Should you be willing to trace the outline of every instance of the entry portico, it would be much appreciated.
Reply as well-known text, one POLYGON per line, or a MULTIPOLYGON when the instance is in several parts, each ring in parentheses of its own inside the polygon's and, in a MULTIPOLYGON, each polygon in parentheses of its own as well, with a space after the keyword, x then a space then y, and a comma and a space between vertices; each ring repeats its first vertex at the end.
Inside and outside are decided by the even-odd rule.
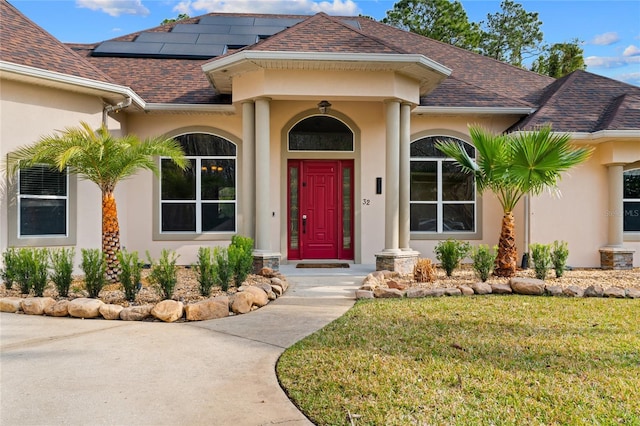
MULTIPOLYGON (((255 150, 250 145, 244 154, 245 168, 255 169, 255 203, 247 193, 244 198, 243 214, 247 219, 242 221, 248 232, 254 225, 248 218, 255 216, 256 266, 277 266, 282 257, 289 259, 287 249, 291 246, 281 239, 273 242, 270 232, 274 214, 271 205, 273 186, 268 182, 271 171, 270 159, 272 146, 280 147, 283 160, 290 158, 287 139, 272 144, 270 120, 272 101, 331 101, 323 113, 330 116, 340 112, 339 102, 360 103, 381 103, 385 112, 385 181, 384 185, 385 203, 384 249, 377 257, 380 262, 396 264, 390 268, 397 270, 401 264, 415 260, 419 254, 409 248, 409 154, 410 110, 425 96, 447 78, 451 70, 421 55, 409 54, 341 53, 273 51, 249 50, 245 50, 203 65, 203 70, 214 87, 221 93, 231 95, 234 102, 243 104, 243 138, 245 142, 255 141, 255 150)), ((281 214, 282 229, 288 229, 287 222, 292 221, 290 215, 281 214)), ((358 241, 352 260, 361 263, 358 241)), ((295 210, 301 216, 293 221, 307 222, 305 211, 295 210)), ((362 183, 352 178, 352 191, 359 193, 358 185, 362 183)), ((247 171, 244 175, 248 182, 252 181, 251 173, 247 171)), ((291 200, 285 194, 281 199, 288 205, 291 200)), ((313 159, 328 158, 316 152, 313 159)), ((318 112, 313 110, 306 113, 310 116, 318 112)), ((281 170, 282 176, 287 176, 288 171, 281 170)), ((360 229, 359 223, 355 223, 355 229, 360 229)))

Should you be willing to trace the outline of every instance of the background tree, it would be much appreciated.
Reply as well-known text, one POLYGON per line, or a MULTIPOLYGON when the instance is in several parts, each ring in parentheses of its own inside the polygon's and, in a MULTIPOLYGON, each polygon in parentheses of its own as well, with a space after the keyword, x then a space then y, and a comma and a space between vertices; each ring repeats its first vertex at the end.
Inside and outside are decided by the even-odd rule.
POLYGON ((577 38, 569 42, 558 43, 545 47, 543 52, 532 64, 531 70, 540 74, 547 75, 556 78, 560 78, 576 70, 581 70, 586 69, 583 54, 583 50, 580 46, 581 43, 577 38))
POLYGON ((488 189, 495 194, 503 209, 503 216, 494 275, 510 277, 515 274, 517 263, 517 250, 515 242, 515 219, 512 212, 524 194, 538 195, 545 189, 557 189, 557 185, 562 173, 588 159, 592 152, 591 148, 572 146, 568 134, 554 134, 550 127, 544 127, 536 131, 531 131, 497 135, 492 134, 477 126, 469 126, 470 135, 478 154, 477 160, 470 158, 463 147, 454 141, 442 141, 437 143, 437 148, 447 156, 456 160, 463 172, 472 174, 475 178, 477 187, 481 193, 488 189))
POLYGON ((542 23, 539 18, 537 12, 528 12, 519 4, 511 0, 504 0, 501 4, 501 11, 487 15, 487 21, 481 23, 483 30, 481 46, 482 53, 486 56, 521 67, 523 66, 523 59, 536 56, 542 49, 543 34, 541 30, 542 23))
POLYGON ((10 175, 15 175, 20 167, 31 167, 38 164, 44 164, 81 177, 95 183, 101 189, 102 199, 102 250, 107 260, 107 278, 111 281, 115 281, 119 272, 117 254, 120 250, 120 234, 114 190, 120 181, 133 175, 143 169, 150 170, 157 174, 158 169, 154 156, 168 157, 179 167, 183 169, 188 166, 182 148, 175 140, 161 137, 147 139, 142 141, 135 136, 113 137, 104 125, 95 131, 85 122, 81 122, 80 126, 68 128, 58 134, 43 137, 35 143, 21 148, 10 155, 7 168, 10 175))
POLYGON ((382 22, 399 28, 456 46, 470 50, 478 49, 480 41, 480 32, 479 25, 469 22, 467 15, 461 3, 456 0, 452 2, 448 0, 401 0, 394 4, 393 9, 386 12, 386 17, 382 19, 382 22))
POLYGON ((189 19, 190 17, 188 14, 182 13, 175 18, 168 18, 164 19, 161 23, 161 25, 164 25, 177 22, 178 21, 189 19))

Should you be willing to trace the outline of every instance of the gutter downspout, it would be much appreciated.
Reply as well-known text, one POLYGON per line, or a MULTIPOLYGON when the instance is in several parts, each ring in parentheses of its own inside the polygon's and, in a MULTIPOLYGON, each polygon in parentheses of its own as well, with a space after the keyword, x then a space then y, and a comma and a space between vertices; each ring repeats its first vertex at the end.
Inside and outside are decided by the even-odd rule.
POLYGON ((103 127, 107 127, 107 122, 108 114, 113 112, 117 113, 123 109, 129 107, 132 103, 132 98, 128 96, 125 100, 115 105, 104 105, 103 109, 102 120, 103 127))

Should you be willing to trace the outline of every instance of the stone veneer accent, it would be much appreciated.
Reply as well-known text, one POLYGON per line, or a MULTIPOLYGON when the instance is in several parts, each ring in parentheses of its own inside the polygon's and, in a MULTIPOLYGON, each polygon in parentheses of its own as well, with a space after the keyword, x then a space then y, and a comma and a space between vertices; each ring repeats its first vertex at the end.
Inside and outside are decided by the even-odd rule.
POLYGON ((600 248, 601 268, 607 270, 627 270, 633 268, 633 257, 636 250, 624 248, 610 247, 600 248))
POLYGON ((258 254, 254 253, 253 258, 253 273, 258 273, 263 268, 269 268, 275 271, 279 271, 280 259, 281 258, 280 254, 258 254))
POLYGON ((412 275, 420 253, 416 251, 403 251, 398 253, 391 253, 384 252, 376 254, 376 271, 386 271, 397 272, 403 275, 412 275))

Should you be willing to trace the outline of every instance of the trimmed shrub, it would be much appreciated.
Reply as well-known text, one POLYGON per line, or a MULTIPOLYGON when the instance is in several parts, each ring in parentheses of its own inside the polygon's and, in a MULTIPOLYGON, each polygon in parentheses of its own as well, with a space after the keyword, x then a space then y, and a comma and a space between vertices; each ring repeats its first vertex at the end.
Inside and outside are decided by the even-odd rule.
POLYGON ((18 283, 20 291, 23 294, 28 295, 31 290, 33 269, 32 265, 33 263, 32 256, 33 258, 32 249, 28 248, 21 248, 17 250, 15 259, 15 273, 14 280, 18 283))
POLYGON ((233 270, 234 281, 236 286, 240 286, 245 281, 247 276, 252 272, 253 266, 253 248, 254 242, 251 238, 238 235, 232 236, 231 244, 228 249, 228 256, 230 265, 233 270))
POLYGON ((140 287, 142 264, 139 258, 137 251, 129 252, 123 249, 117 253, 117 258, 120 265, 119 280, 123 288, 125 294, 125 298, 129 301, 134 301, 137 293, 140 287))
POLYGON ((440 241, 437 245, 434 250, 436 257, 441 263, 442 267, 445 269, 447 277, 451 276, 454 269, 458 267, 460 263, 460 261, 466 257, 470 251, 471 247, 468 242, 448 239, 450 240, 440 241))
POLYGON ((228 249, 221 247, 215 247, 213 252, 213 256, 215 260, 217 266, 216 283, 220 286, 223 291, 227 291, 233 274, 232 268, 230 266, 229 258, 228 253, 228 249))
POLYGON ((200 247, 198 251, 197 263, 192 266, 196 272, 199 285, 199 290, 201 295, 207 297, 210 295, 211 288, 215 285, 218 273, 217 270, 217 265, 213 258, 213 254, 210 247, 200 247))
POLYGON ((491 274, 492 273, 497 255, 497 247, 495 247, 491 250, 488 245, 481 245, 473 248, 470 256, 473 262, 473 269, 482 282, 486 282, 491 274))
POLYGON ((106 282, 106 260, 101 250, 97 249, 81 249, 82 259, 81 268, 85 275, 84 281, 86 289, 89 293, 89 297, 97 298, 102 288, 106 282))
POLYGON ((12 289, 14 283, 17 279, 19 266, 19 257, 18 250, 14 248, 8 248, 3 254, 3 262, 4 268, 0 272, 0 277, 4 283, 7 289, 12 289))
POLYGON ((551 257, 551 244, 544 244, 534 243, 530 245, 532 261, 534 266, 535 275, 537 279, 545 280, 548 272, 552 264, 551 257))
POLYGON ((64 297, 68 297, 68 294, 72 280, 73 264, 75 253, 75 249, 62 248, 57 250, 51 250, 49 256, 52 269, 51 279, 53 282, 58 292, 59 296, 64 297))
POLYGON ((432 282, 436 280, 437 276, 437 272, 435 266, 430 258, 419 258, 414 268, 414 278, 416 282, 422 282, 420 283, 428 282, 432 282))
POLYGON ((552 264, 553 264, 555 271, 556 278, 562 277, 566 267, 566 263, 569 253, 568 247, 568 243, 564 241, 559 241, 555 240, 553 244, 551 255, 552 264))
POLYGON ((177 274, 176 261, 179 256, 174 252, 166 249, 162 249, 159 261, 155 264, 148 251, 146 252, 151 269, 149 277, 150 282, 156 285, 159 292, 164 299, 168 299, 173 296, 173 292, 177 282, 177 274))
POLYGON ((49 251, 45 248, 40 249, 32 249, 31 252, 29 269, 31 269, 30 276, 30 286, 33 290, 36 297, 42 297, 45 288, 48 283, 49 275, 49 251))

